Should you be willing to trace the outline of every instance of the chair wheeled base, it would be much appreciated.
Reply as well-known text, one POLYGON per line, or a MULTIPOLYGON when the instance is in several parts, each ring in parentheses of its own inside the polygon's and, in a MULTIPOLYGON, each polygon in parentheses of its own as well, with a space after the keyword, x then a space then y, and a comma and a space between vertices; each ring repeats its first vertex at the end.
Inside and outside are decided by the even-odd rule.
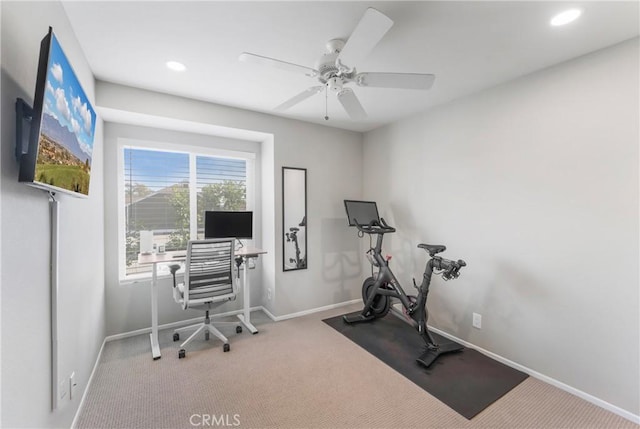
POLYGON ((242 327, 240 322, 216 322, 214 326, 211 322, 208 311, 207 310, 204 322, 184 327, 178 328, 174 330, 173 339, 174 342, 180 340, 180 333, 188 332, 195 329, 195 331, 180 345, 179 358, 183 358, 186 357, 186 351, 184 347, 197 337, 200 333, 204 332, 205 340, 210 340, 210 334, 212 334, 223 342, 223 351, 226 352, 230 351, 230 347, 228 339, 218 330, 216 326, 236 326, 236 333, 242 333, 242 327))

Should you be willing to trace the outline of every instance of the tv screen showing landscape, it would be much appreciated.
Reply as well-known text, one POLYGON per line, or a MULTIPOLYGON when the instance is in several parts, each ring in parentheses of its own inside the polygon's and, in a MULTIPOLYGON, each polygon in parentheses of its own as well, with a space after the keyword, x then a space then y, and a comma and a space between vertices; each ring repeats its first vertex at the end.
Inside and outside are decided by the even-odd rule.
POLYGON ((42 41, 33 111, 28 153, 21 157, 20 181, 32 182, 34 186, 54 191, 61 191, 80 196, 87 196, 89 192, 96 114, 83 89, 73 69, 51 29, 42 41))

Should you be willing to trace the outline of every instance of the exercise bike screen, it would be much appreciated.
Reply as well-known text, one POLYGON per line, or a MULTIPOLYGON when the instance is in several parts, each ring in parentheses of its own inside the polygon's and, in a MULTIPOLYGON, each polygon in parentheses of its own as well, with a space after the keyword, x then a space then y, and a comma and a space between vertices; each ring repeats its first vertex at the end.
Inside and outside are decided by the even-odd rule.
POLYGON ((380 222, 376 202, 364 201, 344 200, 345 207, 348 219, 349 226, 355 226, 356 222, 361 225, 365 225, 370 223, 373 221, 380 222))

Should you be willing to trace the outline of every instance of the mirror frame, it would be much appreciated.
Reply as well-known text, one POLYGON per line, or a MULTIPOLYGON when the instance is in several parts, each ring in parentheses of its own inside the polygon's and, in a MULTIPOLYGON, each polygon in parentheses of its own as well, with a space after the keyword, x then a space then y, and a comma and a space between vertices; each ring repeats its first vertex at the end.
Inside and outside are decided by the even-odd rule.
POLYGON ((289 167, 282 166, 282 237, 282 267, 284 272, 287 272, 307 269, 308 265, 308 250, 307 241, 308 237, 307 230, 308 221, 307 214, 307 168, 289 167), (285 223, 287 203, 287 199, 285 182, 286 172, 291 170, 296 171, 302 171, 304 178, 303 188, 304 196, 304 219, 306 219, 304 230, 304 248, 301 253, 303 254, 304 266, 292 268, 287 266, 286 261, 286 252, 287 234, 289 229, 285 223))

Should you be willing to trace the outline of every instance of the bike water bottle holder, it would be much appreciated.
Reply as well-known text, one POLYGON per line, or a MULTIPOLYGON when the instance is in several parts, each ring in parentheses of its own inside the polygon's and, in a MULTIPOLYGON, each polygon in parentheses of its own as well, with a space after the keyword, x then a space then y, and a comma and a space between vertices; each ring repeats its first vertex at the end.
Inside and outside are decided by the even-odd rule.
POLYGON ((379 267, 379 264, 372 255, 373 251, 373 249, 368 249, 370 250, 366 252, 367 259, 368 259, 372 266, 379 267))

